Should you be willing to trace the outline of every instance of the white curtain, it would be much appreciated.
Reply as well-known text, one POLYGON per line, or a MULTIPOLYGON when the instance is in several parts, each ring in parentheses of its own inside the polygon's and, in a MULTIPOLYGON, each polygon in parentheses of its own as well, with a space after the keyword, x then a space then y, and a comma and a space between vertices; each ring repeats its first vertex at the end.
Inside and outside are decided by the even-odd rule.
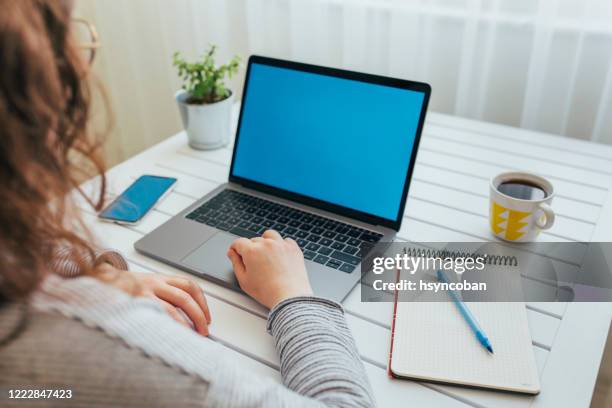
MULTIPOLYGON (((219 60, 224 61, 236 53, 246 58, 254 53, 428 82, 433 86, 431 109, 440 112, 612 144, 612 1, 608 0, 128 0, 78 0, 76 13, 91 20, 97 25, 103 45, 95 68, 110 94, 116 127, 111 136, 111 153, 116 160, 121 160, 178 131, 181 127, 173 96, 180 84, 171 65, 171 54, 178 49, 191 57, 201 54, 211 42, 220 46, 219 60)), ((230 85, 239 92, 244 77, 238 76, 230 85)))

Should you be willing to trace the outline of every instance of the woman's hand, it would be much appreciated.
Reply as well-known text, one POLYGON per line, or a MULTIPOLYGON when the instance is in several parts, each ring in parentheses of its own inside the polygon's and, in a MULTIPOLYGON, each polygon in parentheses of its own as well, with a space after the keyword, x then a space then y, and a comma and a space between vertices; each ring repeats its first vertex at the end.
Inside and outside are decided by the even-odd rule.
POLYGON ((101 277, 104 282, 120 289, 131 295, 150 298, 161 304, 169 315, 175 320, 186 327, 193 328, 201 335, 208 336, 209 332, 208 326, 211 322, 211 315, 203 291, 199 285, 192 280, 181 277, 175 277, 158 274, 117 270, 106 263, 102 268, 101 277))
POLYGON ((278 232, 271 230, 266 230, 262 236, 251 239, 241 238, 237 239, 230 247, 227 254, 233 265, 234 271, 241 288, 248 294, 264 306, 271 308, 285 299, 297 296, 311 295, 312 291, 307 274, 301 249, 292 239, 283 239, 278 232))

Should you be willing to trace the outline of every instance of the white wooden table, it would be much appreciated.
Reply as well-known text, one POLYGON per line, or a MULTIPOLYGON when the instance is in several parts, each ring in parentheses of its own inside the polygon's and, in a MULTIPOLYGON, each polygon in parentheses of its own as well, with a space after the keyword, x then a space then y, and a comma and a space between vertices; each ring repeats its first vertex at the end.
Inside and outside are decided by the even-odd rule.
MULTIPOLYGON (((488 180, 494 174, 511 168, 538 172, 552 180, 558 193, 552 205, 558 215, 554 228, 542 234, 542 241, 612 241, 612 147, 497 125, 430 113, 426 123, 399 238, 417 241, 475 241, 490 240, 488 221, 488 180)), ((391 303, 361 303, 358 285, 344 302, 347 317, 372 384, 379 406, 434 407, 587 407, 590 401, 612 315, 611 304, 527 303, 527 311, 542 387, 541 395, 533 397, 389 379, 386 372, 390 335, 391 303)), ((227 179, 232 147, 208 152, 194 151, 187 146, 185 133, 180 133, 107 171, 111 194, 122 191, 138 176, 146 173, 177 177, 179 181, 174 191, 136 227, 128 227, 98 222, 92 210, 83 205, 84 216, 92 231, 106 244, 123 252, 131 264, 132 269, 174 274, 183 272, 134 252, 133 243, 227 179)), ((265 330, 266 310, 244 295, 201 279, 207 294, 213 318, 210 338, 223 344, 243 362, 246 369, 279 379, 278 360, 270 337, 265 330)), ((87 190, 95 186, 96 180, 86 183, 87 190)))

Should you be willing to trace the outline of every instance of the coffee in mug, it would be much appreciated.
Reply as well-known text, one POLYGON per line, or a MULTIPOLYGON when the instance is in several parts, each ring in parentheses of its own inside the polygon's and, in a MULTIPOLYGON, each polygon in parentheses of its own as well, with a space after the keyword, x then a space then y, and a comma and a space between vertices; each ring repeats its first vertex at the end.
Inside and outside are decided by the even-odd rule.
POLYGON ((529 242, 536 239, 541 230, 550 228, 554 224, 555 215, 550 205, 554 195, 553 185, 544 178, 531 173, 521 172, 508 172, 500 174, 492 179, 490 185, 490 223, 493 234, 497 237, 507 241, 518 242, 529 242))

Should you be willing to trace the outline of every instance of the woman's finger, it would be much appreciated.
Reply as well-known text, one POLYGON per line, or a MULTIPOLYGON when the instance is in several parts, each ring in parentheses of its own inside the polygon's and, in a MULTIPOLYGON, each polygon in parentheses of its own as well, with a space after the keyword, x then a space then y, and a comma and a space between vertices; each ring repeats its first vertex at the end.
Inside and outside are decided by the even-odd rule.
POLYGON ((203 311, 206 317, 207 324, 211 324, 211 316, 207 301, 202 288, 195 282, 189 279, 185 278, 169 277, 167 280, 168 284, 172 285, 189 293, 198 304, 203 311))
POLYGON ((193 323, 197 332, 204 335, 208 335, 208 329, 204 312, 188 292, 167 284, 162 284, 154 289, 155 295, 160 298, 181 309, 189 318, 193 323))
POLYGON ((283 239, 279 233, 275 230, 274 230, 268 229, 270 230, 267 230, 261 235, 265 238, 267 238, 281 241, 283 239))
POLYGON ((186 320, 187 318, 177 310, 177 308, 165 301, 155 296, 155 300, 163 306, 169 316, 174 320, 183 325, 189 328, 192 328, 191 324, 186 320))
POLYGON ((246 238, 243 237, 236 240, 230 245, 230 249, 232 249, 239 255, 241 255, 255 244, 250 240, 246 238))
POLYGON ((231 262, 233 266, 233 268, 237 276, 243 276, 246 272, 246 267, 240 255, 232 248, 231 247, 228 251, 227 255, 231 262))

